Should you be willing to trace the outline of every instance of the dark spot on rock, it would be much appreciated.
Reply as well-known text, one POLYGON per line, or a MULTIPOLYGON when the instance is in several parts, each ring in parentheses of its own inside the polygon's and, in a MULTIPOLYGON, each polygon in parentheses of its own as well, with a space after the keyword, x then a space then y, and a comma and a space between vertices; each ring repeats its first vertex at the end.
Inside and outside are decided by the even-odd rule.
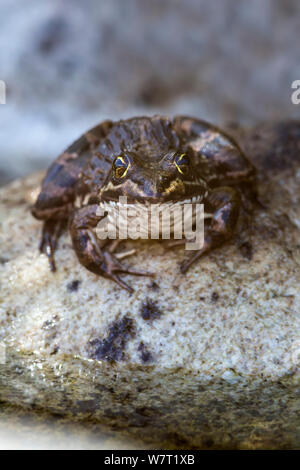
POLYGON ((114 361, 121 361, 125 359, 124 351, 126 347, 127 343, 130 338, 134 337, 135 333, 135 327, 134 322, 129 316, 125 316, 120 320, 114 322, 109 328, 107 337, 103 339, 94 339, 89 342, 89 347, 92 348, 92 352, 90 353, 89 357, 99 360, 114 361))
POLYGON ((200 302, 201 301, 205 301, 205 297, 204 296, 200 296, 202 297, 199 297, 200 302))
POLYGON ((74 411, 76 411, 76 414, 81 413, 85 414, 88 413, 94 413, 96 409, 97 410, 99 403, 97 399, 95 398, 96 399, 84 400, 78 400, 75 405, 74 407, 74 411))
POLYGON ((142 342, 141 341, 138 347, 138 351, 140 352, 140 357, 143 363, 146 363, 153 362, 153 357, 151 353, 148 349, 146 345, 142 342))
POLYGON ((57 354, 58 350, 59 352, 59 347, 56 345, 50 353, 50 355, 54 355, 57 354))
MULTIPOLYGON (((45 336, 44 346, 47 348, 50 347, 57 336, 57 323, 59 320, 59 316, 57 315, 52 315, 54 316, 50 319, 44 322, 42 326, 42 329, 46 331, 45 336)), ((52 348, 52 352, 49 354, 54 354, 58 351, 58 347, 56 343, 52 348)))
POLYGON ((154 291, 158 291, 160 288, 158 284, 154 281, 153 281, 149 284, 149 288, 154 291))
POLYGON ((9 260, 9 259, 3 256, 0 256, 0 264, 4 264, 8 262, 9 260))
POLYGON ((16 309, 11 309, 13 310, 7 310, 6 313, 7 318, 11 318, 12 317, 16 318, 17 314, 16 309))
POLYGON ((211 448, 214 444, 214 443, 213 439, 209 439, 209 438, 203 441, 203 445, 207 448, 211 448))
POLYGON ((95 390, 96 390, 102 394, 107 392, 107 393, 111 394, 115 394, 116 390, 112 387, 104 385, 105 384, 95 384, 95 390))
MULTIPOLYGON (((23 375, 24 373, 24 369, 20 368, 22 367, 17 366, 12 370, 18 375, 23 375)), ((0 404, 1 406, 1 401, 0 404)))
POLYGON ((67 284, 67 290, 70 292, 74 292, 78 291, 79 286, 81 283, 81 281, 79 280, 75 280, 67 284))
POLYGON ((249 260, 251 260, 253 256, 253 249, 252 244, 248 241, 244 241, 239 247, 241 253, 243 257, 249 260))
POLYGON ((151 408, 147 407, 143 406, 145 407, 136 408, 136 413, 147 417, 155 415, 156 412, 157 411, 151 408))
POLYGON ((139 428, 144 428, 144 427, 149 425, 150 422, 151 424, 151 418, 146 416, 142 416, 139 414, 134 413, 131 417, 131 423, 130 421, 131 426, 139 428))
POLYGON ((158 306, 156 302, 150 299, 146 299, 146 300, 142 305, 141 310, 141 314, 142 318, 146 321, 152 321, 158 319, 162 316, 162 313, 158 306))
POLYGON ((217 302, 219 299, 219 294, 215 291, 214 291, 211 296, 211 301, 213 302, 217 302))
POLYGON ((190 444, 188 440, 183 436, 175 432, 172 432, 167 434, 167 439, 178 447, 183 448, 181 449, 189 448, 190 450, 190 444))
POLYGON ((52 331, 54 332, 47 334, 46 339, 45 337, 44 347, 46 348, 50 347, 52 342, 54 341, 57 336, 57 332, 56 331, 52 331))
POLYGON ((58 315, 54 315, 51 319, 45 321, 42 326, 42 329, 46 330, 50 330, 54 328, 59 320, 59 316, 58 315))

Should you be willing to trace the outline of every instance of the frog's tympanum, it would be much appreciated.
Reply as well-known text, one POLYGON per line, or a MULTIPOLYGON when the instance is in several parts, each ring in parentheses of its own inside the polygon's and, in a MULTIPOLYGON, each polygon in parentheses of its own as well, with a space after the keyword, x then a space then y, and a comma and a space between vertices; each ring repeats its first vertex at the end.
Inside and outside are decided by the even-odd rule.
MULTIPOLYGON (((136 275, 152 275, 127 268, 121 264, 120 259, 133 252, 113 254, 117 245, 116 241, 102 244, 95 234, 96 227, 103 215, 99 215, 99 204, 116 205, 120 196, 126 196, 129 204, 137 203, 147 205, 155 203, 162 204, 196 202, 203 203, 206 216, 203 248, 194 252, 181 267, 181 272, 185 273, 192 263, 213 248, 218 246, 231 237, 237 221, 245 189, 254 186, 255 170, 234 140, 216 127, 198 119, 181 116, 170 119, 166 117, 155 116, 133 118, 116 122, 104 121, 83 135, 58 157, 50 167, 43 181, 41 191, 32 211, 35 217, 44 221, 40 250, 48 256, 51 269, 55 270, 54 254, 58 238, 64 226, 68 223, 74 249, 81 264, 93 273, 110 278, 128 290, 133 291, 119 276, 121 272, 136 275)), ((174 240, 173 244, 180 244, 186 240, 174 240)))

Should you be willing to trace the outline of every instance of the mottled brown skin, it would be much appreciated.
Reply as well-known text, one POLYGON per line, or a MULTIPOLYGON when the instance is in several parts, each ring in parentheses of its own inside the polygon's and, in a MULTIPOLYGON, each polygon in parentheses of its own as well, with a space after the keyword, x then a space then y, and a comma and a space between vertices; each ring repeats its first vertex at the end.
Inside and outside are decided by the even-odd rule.
MULTIPOLYGON (((203 121, 179 115, 173 119, 159 116, 134 118, 116 122, 105 121, 89 131, 68 148, 50 167, 42 184, 42 188, 31 214, 45 221, 40 249, 48 256, 51 269, 55 270, 54 254, 60 233, 68 221, 74 248, 80 263, 93 273, 110 278, 128 290, 133 291, 119 276, 120 273, 143 275, 150 275, 123 267, 117 256, 112 254, 116 245, 101 247, 94 234, 94 230, 101 218, 97 213, 98 205, 101 201, 117 201, 120 196, 126 196, 129 202, 151 203, 176 202, 199 196, 204 204, 205 212, 212 213, 209 225, 205 226, 204 246, 181 266, 181 271, 185 273, 192 263, 205 253, 220 245, 232 236, 240 210, 241 200, 245 200, 245 194, 253 194, 255 170, 234 140, 217 128, 203 121)), ((185 243, 185 240, 173 241, 173 245, 185 243)))

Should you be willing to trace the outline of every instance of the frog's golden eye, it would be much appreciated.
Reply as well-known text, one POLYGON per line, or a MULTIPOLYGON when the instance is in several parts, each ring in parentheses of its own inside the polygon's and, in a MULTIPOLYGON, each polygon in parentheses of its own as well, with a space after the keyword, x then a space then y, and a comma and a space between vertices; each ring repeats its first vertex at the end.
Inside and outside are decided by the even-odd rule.
POLYGON ((189 157, 184 153, 181 154, 176 156, 174 160, 174 163, 178 171, 182 174, 187 174, 189 169, 189 157))
POLYGON ((115 160, 113 164, 114 174, 116 178, 121 178, 125 177, 129 168, 130 164, 130 163, 127 157, 125 156, 118 156, 115 160))

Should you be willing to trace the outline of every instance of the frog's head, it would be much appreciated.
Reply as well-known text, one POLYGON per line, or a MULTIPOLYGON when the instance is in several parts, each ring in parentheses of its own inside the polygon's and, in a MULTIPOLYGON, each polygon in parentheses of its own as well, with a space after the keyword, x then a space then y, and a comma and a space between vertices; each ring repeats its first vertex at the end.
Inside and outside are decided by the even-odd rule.
POLYGON ((192 155, 188 151, 178 150, 170 150, 163 155, 147 157, 131 151, 124 151, 115 157, 111 169, 105 182, 99 193, 100 199, 105 202, 118 201, 120 196, 126 196, 129 203, 143 203, 188 202, 201 202, 207 190, 207 186, 204 180, 198 177, 194 167, 192 155))

